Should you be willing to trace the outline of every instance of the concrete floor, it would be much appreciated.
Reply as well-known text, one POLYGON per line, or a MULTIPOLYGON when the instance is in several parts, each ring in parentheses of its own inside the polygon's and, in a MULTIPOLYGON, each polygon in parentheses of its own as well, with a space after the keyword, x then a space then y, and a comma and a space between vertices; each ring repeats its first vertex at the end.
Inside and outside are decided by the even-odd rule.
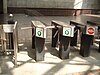
MULTIPOLYGON (((33 59, 35 58, 34 49, 32 49, 32 33, 30 28, 31 26, 31 20, 39 20, 47 24, 47 25, 51 25, 51 20, 58 20, 63 21, 69 23, 69 20, 75 19, 73 16, 73 18, 61 16, 51 16, 53 17, 47 16, 43 17, 43 16, 38 17, 30 16, 19 14, 15 14, 14 17, 14 19, 18 21, 18 36, 19 50, 17 60, 17 66, 14 66, 14 65, 11 60, 11 56, 0 56, 0 75, 71 75, 71 73, 76 72, 81 72, 91 70, 100 69, 100 52, 99 54, 97 50, 98 48, 98 44, 94 43, 94 46, 91 47, 91 53, 89 57, 83 57, 80 55, 79 54, 79 46, 75 47, 71 47, 70 58, 65 60, 61 60, 58 56, 58 51, 54 48, 51 47, 51 31, 52 30, 48 29, 47 37, 45 43, 46 43, 45 48, 45 57, 44 61, 39 61, 37 62, 33 59), (28 28, 30 29, 27 29, 28 28)), ((100 75, 99 73, 98 75, 100 75)))

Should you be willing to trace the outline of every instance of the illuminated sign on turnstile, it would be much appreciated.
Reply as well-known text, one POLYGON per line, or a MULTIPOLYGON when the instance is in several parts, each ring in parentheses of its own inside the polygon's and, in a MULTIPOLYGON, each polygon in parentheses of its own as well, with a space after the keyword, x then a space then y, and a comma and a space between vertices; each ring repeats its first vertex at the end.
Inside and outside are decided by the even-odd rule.
POLYGON ((36 28, 36 36, 39 37, 43 37, 43 29, 41 28, 36 28))
POLYGON ((74 31, 75 27, 74 25, 70 25, 64 22, 55 20, 52 20, 52 25, 56 26, 54 27, 56 28, 52 29, 52 47, 54 47, 58 46, 59 48, 58 47, 59 51, 59 57, 62 59, 68 59, 69 57, 70 49, 70 45, 71 37, 75 36, 74 35, 74 31))
POLYGON ((95 28, 93 27, 87 27, 86 30, 86 34, 91 35, 95 35, 95 28))
POLYGON ((45 38, 46 38, 46 30, 47 29, 43 28, 36 27, 36 34, 35 32, 36 36, 36 37, 45 38))
POLYGON ((71 27, 63 27, 63 36, 67 36, 72 37, 74 36, 74 26, 69 26, 71 27))

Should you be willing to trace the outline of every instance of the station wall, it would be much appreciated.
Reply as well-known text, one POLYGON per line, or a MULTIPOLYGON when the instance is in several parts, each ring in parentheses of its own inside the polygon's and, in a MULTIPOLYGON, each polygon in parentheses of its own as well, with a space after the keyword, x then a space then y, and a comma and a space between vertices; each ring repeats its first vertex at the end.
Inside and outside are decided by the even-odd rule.
POLYGON ((73 9, 71 8, 82 9, 99 9, 99 4, 100 6, 99 0, 8 0, 8 7, 18 7, 33 8, 68 8, 73 9))
POLYGON ((8 13, 24 13, 34 15, 59 15, 57 16, 62 15, 71 15, 75 14, 79 13, 77 14, 84 13, 97 13, 98 11, 99 9, 100 11, 100 2, 99 2, 100 0, 6 0, 8 1, 7 3, 8 13), (81 13, 80 11, 81 9, 81 13))

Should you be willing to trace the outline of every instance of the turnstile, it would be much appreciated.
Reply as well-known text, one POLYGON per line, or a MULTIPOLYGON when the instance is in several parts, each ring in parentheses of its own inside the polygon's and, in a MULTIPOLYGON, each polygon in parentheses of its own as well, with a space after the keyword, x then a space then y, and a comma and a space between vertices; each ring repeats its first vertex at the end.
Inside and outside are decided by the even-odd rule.
POLYGON ((52 29, 52 47, 57 47, 58 44, 59 46, 59 57, 62 59, 68 59, 69 58, 70 46, 71 37, 75 36, 74 35, 74 27, 76 26, 67 25, 69 24, 59 21, 53 20, 51 24, 53 26, 54 26, 56 27, 52 29))
POLYGON ((0 25, 1 37, 2 50, 6 55, 10 54, 14 54, 13 55, 14 64, 17 64, 17 58, 18 44, 18 37, 17 26, 17 22, 14 23, 16 24, 4 24, 0 25))
POLYGON ((75 27, 76 29, 76 34, 74 34, 74 37, 70 40, 74 41, 75 44, 77 44, 77 39, 78 29, 80 31, 81 35, 80 34, 81 40, 80 46, 81 44, 80 49, 80 54, 85 57, 88 57, 90 54, 90 47, 93 42, 94 37, 96 29, 96 26, 95 26, 88 24, 81 20, 72 20, 71 19, 70 24, 77 26, 75 27))
POLYGON ((32 48, 35 49, 36 53, 36 61, 40 61, 44 60, 44 56, 45 52, 44 50, 45 44, 46 32, 46 28, 44 27, 46 27, 42 22, 38 21, 32 21, 32 48))
POLYGON ((95 33, 96 29, 96 27, 94 26, 85 26, 84 30, 82 31, 81 40, 80 54, 85 57, 88 57, 90 54, 90 46, 92 45, 95 33))
MULTIPOLYGON (((100 21, 88 20, 87 23, 92 25, 97 26, 97 30, 98 28, 97 33, 99 40, 100 38, 100 33, 99 35, 100 31, 100 21)), ((100 52, 100 40, 99 43, 99 47, 98 52, 100 52)))

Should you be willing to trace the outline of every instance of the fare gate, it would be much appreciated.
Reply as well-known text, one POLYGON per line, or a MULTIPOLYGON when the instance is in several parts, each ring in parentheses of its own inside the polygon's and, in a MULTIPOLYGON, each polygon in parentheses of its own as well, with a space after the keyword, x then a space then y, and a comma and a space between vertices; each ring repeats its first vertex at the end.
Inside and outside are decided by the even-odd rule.
POLYGON ((69 58, 70 46, 71 37, 75 36, 74 35, 74 27, 76 26, 72 26, 60 21, 53 20, 51 24, 53 24, 51 25, 56 27, 52 29, 52 47, 57 47, 57 43, 59 46, 59 57, 62 59, 68 59, 69 58))
POLYGON ((32 48, 35 49, 36 53, 36 61, 40 61, 44 60, 44 56, 45 52, 44 50, 45 44, 46 34, 46 30, 49 28, 54 28, 54 26, 45 26, 42 22, 38 21, 32 21, 32 26, 31 24, 32 28, 32 48))
POLYGON ((1 37, 2 50, 4 53, 4 54, 8 55, 9 54, 13 54, 13 61, 16 66, 17 62, 17 58, 18 46, 18 37, 17 26, 17 22, 13 23, 15 24, 4 24, 0 25, 1 37))
POLYGON ((76 26, 76 30, 77 31, 76 34, 74 34, 75 35, 74 38, 70 39, 73 41, 77 44, 77 34, 78 34, 78 29, 80 32, 81 33, 81 46, 80 46, 80 55, 82 55, 83 57, 88 57, 90 55, 90 47, 93 42, 94 36, 95 35, 95 31, 96 31, 96 26, 93 26, 89 24, 85 24, 85 23, 83 23, 82 21, 79 22, 79 21, 76 20, 72 20, 70 21, 70 24, 75 25, 76 26), (73 40, 73 39, 75 39, 73 40), (75 40, 75 41, 74 40, 75 40))
POLYGON ((92 45, 95 33, 96 29, 96 27, 94 26, 85 26, 85 28, 83 30, 81 38, 81 42, 80 53, 82 56, 87 57, 90 55, 90 46, 92 45))
MULTIPOLYGON (((97 26, 97 33, 99 40, 100 38, 100 33, 99 35, 100 31, 100 22, 99 21, 95 21, 89 20, 91 21, 87 21, 87 23, 92 25, 97 26)), ((99 43, 99 47, 98 51, 100 54, 100 40, 99 43)))
POLYGON ((44 53, 45 55, 44 51, 45 41, 46 35, 46 31, 45 27, 46 27, 44 24, 39 21, 32 21, 32 48, 35 49, 36 53, 36 59, 35 57, 36 61, 39 61, 44 60, 44 53))

